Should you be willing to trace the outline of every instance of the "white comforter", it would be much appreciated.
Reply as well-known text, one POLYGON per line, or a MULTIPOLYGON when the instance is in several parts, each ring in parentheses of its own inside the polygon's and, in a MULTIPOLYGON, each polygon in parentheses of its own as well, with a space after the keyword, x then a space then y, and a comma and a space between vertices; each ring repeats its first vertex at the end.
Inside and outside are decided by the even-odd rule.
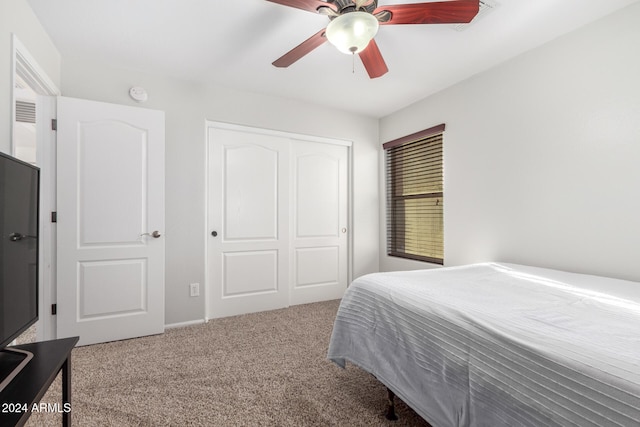
POLYGON ((348 360, 374 375, 435 427, 456 426, 640 426, 640 283, 510 264, 489 263, 431 270, 370 274, 354 281, 341 301, 327 357, 343 367, 348 360))

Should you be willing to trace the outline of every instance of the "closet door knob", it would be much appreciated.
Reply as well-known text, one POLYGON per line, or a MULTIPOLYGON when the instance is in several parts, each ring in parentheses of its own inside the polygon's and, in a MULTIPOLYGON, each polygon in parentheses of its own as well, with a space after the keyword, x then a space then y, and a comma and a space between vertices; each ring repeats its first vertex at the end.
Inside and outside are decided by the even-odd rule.
POLYGON ((215 237, 218 235, 217 231, 212 231, 211 234, 214 238, 215 237))

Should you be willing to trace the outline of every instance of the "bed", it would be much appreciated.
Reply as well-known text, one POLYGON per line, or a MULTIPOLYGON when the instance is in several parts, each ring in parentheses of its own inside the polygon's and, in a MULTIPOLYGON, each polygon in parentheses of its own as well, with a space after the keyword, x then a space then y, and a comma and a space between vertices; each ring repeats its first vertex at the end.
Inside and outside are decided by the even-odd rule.
POLYGON ((327 357, 341 367, 351 362, 372 374, 434 427, 459 426, 640 426, 640 283, 505 263, 484 263, 465 266, 427 270, 370 274, 356 279, 347 290, 338 309, 327 357))

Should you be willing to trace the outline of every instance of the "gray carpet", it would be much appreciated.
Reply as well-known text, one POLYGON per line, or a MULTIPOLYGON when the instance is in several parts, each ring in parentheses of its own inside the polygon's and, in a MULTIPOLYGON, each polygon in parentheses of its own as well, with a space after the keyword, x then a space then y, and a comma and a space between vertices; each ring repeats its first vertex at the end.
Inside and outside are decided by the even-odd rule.
MULTIPOLYGON (((328 343, 339 301, 328 301, 266 312, 213 320, 206 324, 169 330, 161 335, 83 347, 74 350, 72 362, 73 406, 73 426, 392 426, 429 426, 401 401, 396 405, 400 421, 390 422, 383 417, 386 401, 386 389, 371 375, 351 365, 344 371, 326 359, 328 343)), ((60 426, 61 414, 35 413, 26 426, 60 426)), ((42 401, 46 403, 61 402, 59 377, 42 401)))

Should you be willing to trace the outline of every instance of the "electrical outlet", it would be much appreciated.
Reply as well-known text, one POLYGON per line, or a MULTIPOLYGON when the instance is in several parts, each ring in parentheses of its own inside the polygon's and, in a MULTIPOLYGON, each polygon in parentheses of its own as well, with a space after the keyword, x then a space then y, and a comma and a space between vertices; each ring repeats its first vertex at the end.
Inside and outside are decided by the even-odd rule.
POLYGON ((191 283, 190 286, 190 296, 193 297, 199 296, 199 283, 191 283))

